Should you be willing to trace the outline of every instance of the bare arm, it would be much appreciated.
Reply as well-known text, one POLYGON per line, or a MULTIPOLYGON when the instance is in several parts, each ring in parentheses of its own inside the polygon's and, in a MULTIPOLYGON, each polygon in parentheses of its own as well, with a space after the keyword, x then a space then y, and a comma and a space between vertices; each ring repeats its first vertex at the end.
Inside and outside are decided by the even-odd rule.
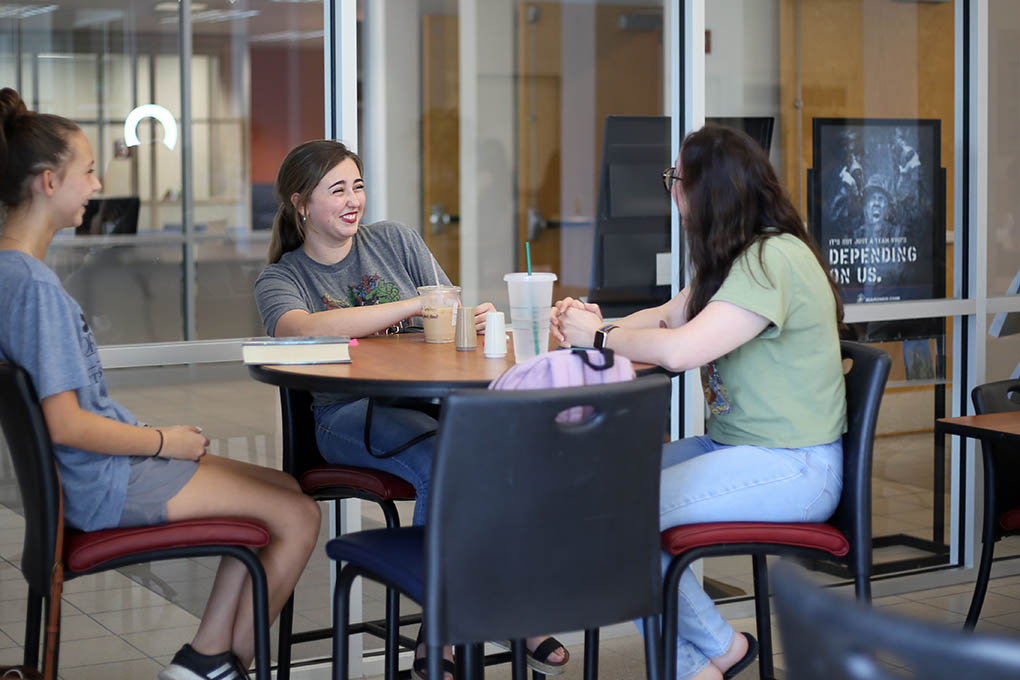
POLYGON ((275 337, 302 336, 343 335, 354 337, 363 337, 385 329, 398 323, 406 318, 421 314, 421 297, 414 297, 409 299, 375 305, 334 309, 313 313, 300 309, 293 309, 281 315, 276 324, 274 331, 275 337))
POLYGON ((201 432, 200 428, 182 425, 156 428, 150 428, 119 422, 81 409, 75 391, 69 390, 42 399, 42 409, 53 443, 102 454, 151 456, 160 450, 160 457, 193 460, 201 458, 209 441, 201 432), (162 433, 162 449, 159 449, 161 437, 157 429, 162 433))
MULTIPOLYGON (((623 326, 612 331, 607 338, 606 346, 635 361, 660 365, 674 372, 679 372, 701 366, 733 350, 754 338, 767 328, 770 323, 765 317, 728 302, 716 301, 711 303, 690 321, 678 327, 662 328, 638 328, 623 326)), ((591 312, 573 307, 560 316, 560 326, 569 344, 584 346, 591 345, 595 330, 601 325, 601 319, 591 312)))
MULTIPOLYGON (((641 328, 676 328, 686 322, 686 307, 689 289, 685 288, 670 300, 662 305, 637 311, 616 322, 619 327, 636 329, 641 328)), ((555 303, 550 312, 552 333, 561 346, 570 346, 561 327, 560 317, 571 307, 593 313, 600 321, 604 318, 598 305, 579 301, 569 297, 555 303)))

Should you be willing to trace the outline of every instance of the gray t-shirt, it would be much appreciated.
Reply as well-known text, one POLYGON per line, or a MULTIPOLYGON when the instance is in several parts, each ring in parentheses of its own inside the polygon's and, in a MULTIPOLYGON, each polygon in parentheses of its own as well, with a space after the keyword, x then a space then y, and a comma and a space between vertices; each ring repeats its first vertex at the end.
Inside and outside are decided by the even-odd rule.
MULTIPOLYGON (((40 399, 74 389, 81 409, 118 421, 134 425, 138 422, 129 411, 109 397, 95 339, 79 306, 63 288, 55 273, 39 260, 19 251, 0 251, 0 360, 17 363, 30 374, 40 399)), ((65 519, 72 526, 88 531, 117 527, 123 510, 129 476, 130 457, 109 455, 54 445, 63 490, 65 519)))
MULTIPOLYGON (((270 264, 259 276, 255 285, 256 302, 267 334, 274 335, 278 319, 288 311, 298 309, 313 313, 334 309, 386 303, 416 297, 418 286, 436 284, 432 255, 417 232, 402 224, 386 221, 361 226, 354 237, 351 250, 343 260, 331 265, 320 264, 307 256, 302 247, 284 254, 278 263, 270 264)), ((450 281, 443 270, 436 264, 440 282, 448 285, 450 281)))
MULTIPOLYGON (((268 265, 256 280, 255 289, 256 303, 267 333, 274 336, 278 319, 288 311, 298 309, 313 313, 334 309, 392 302, 417 296, 417 286, 436 284, 434 271, 438 273, 440 283, 449 285, 450 281, 438 263, 433 271, 433 257, 419 234, 408 226, 394 222, 385 221, 360 226, 354 238, 351 250, 343 260, 331 265, 320 264, 307 256, 302 248, 285 253, 277 263, 268 265)), ((315 403, 321 405, 351 400, 335 394, 315 394, 315 403)))

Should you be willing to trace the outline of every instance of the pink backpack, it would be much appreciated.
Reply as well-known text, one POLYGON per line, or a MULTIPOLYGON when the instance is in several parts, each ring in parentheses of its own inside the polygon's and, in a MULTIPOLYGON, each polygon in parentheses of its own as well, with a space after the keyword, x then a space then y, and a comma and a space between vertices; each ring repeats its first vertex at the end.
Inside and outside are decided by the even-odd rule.
MULTIPOLYGON (((500 390, 521 390, 558 388, 604 384, 635 379, 635 372, 630 360, 607 349, 562 349, 541 354, 529 360, 511 367, 489 384, 489 389, 500 390)), ((590 416, 590 407, 579 406, 568 410, 557 417, 557 422, 578 422, 590 416)))

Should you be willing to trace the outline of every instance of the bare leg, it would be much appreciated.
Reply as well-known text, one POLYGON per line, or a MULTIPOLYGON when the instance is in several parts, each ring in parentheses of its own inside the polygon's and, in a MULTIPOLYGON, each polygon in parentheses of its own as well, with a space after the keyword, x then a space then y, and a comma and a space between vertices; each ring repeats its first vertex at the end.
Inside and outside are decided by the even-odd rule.
MULTIPOLYGON (((320 524, 320 511, 315 501, 301 493, 292 477, 280 471, 213 456, 205 456, 189 483, 168 503, 168 518, 172 521, 186 519, 231 516, 247 517, 265 523, 270 533, 270 543, 259 552, 268 581, 270 621, 274 619, 289 597, 315 546, 320 524)), ((250 580, 244 567, 235 560, 223 560, 193 645, 199 653, 216 653, 231 649, 245 665, 249 665, 254 655, 253 623, 250 580)))

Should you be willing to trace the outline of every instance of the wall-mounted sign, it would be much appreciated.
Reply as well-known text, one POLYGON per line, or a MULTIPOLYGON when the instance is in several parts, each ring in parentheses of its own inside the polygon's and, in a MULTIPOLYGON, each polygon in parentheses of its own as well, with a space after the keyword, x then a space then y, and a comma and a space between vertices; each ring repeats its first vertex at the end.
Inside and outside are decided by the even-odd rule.
POLYGON ((164 107, 154 104, 145 104, 137 107, 130 112, 124 121, 124 139, 127 146, 139 146, 140 142, 137 133, 137 128, 141 121, 147 118, 153 118, 160 122, 164 130, 163 143, 168 149, 173 150, 176 145, 178 137, 177 123, 173 115, 164 107))

